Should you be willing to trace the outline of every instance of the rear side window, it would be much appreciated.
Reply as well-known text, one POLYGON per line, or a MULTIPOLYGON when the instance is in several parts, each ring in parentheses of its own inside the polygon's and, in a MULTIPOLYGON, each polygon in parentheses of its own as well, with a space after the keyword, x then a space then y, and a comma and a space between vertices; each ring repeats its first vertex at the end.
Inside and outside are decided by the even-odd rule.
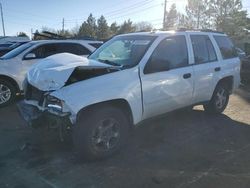
POLYGON ((91 53, 88 49, 83 46, 79 44, 71 43, 60 43, 62 44, 57 44, 59 49, 59 53, 71 53, 77 55, 89 55, 91 53))
POLYGON ((207 35, 191 35, 191 39, 194 53, 195 61, 196 64, 201 64, 216 61, 217 59, 216 53, 211 41, 207 35))
POLYGON ((182 67, 188 66, 188 53, 186 41, 185 36, 172 36, 174 37, 169 37, 165 39, 157 46, 145 68, 144 73, 146 74, 165 71, 182 67))
POLYGON ((215 39, 218 46, 219 46, 221 54, 222 54, 223 59, 228 59, 233 58, 238 56, 235 48, 233 44, 229 38, 225 36, 214 36, 215 39))
POLYGON ((95 48, 99 48, 103 43, 90 43, 88 44, 95 48))
POLYGON ((53 55, 57 53, 59 53, 56 44, 46 44, 42 45, 38 47, 31 51, 31 53, 34 53, 36 57, 36 58, 40 59, 38 58, 45 58, 51 55, 53 55))

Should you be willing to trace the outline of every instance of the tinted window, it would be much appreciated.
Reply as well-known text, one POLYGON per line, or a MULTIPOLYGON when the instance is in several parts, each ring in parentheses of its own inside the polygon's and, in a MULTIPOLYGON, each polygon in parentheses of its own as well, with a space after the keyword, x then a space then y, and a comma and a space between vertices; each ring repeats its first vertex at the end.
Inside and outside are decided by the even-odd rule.
POLYGON ((173 36, 175 37, 170 37, 163 40, 157 47, 154 51, 150 59, 145 68, 145 73, 152 73, 157 72, 166 71, 170 69, 173 69, 186 66, 188 65, 188 54, 185 36, 173 36))
POLYGON ((89 43, 89 45, 93 46, 94 48, 98 48, 104 43, 89 43))
POLYGON ((9 52, 0 58, 3 59, 10 59, 15 57, 23 52, 35 44, 33 43, 29 43, 22 45, 9 52))
POLYGON ((62 44, 57 44, 59 49, 59 52, 57 53, 65 53, 63 52, 71 53, 77 55, 89 55, 91 53, 88 49, 83 46, 79 44, 71 43, 60 43, 62 44))
POLYGON ((215 51, 211 41, 208 36, 204 35, 192 35, 191 38, 193 49, 194 53, 195 61, 196 64, 200 64, 210 62, 216 61, 217 59, 215 51))
POLYGON ((59 53, 58 48, 56 44, 47 44, 40 46, 31 51, 30 53, 34 53, 36 56, 36 58, 45 58, 51 55, 53 55, 57 53, 59 53))
POLYGON ((214 37, 216 41, 218 46, 219 46, 223 59, 228 59, 233 58, 238 56, 236 52, 235 48, 233 44, 229 38, 225 36, 214 36, 214 37))

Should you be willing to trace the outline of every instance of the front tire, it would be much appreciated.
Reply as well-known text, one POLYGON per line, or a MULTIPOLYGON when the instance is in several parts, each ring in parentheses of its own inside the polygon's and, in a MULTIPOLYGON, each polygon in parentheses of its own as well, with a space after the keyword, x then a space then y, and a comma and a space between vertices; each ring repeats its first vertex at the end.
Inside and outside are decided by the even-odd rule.
POLYGON ((86 111, 81 113, 77 121, 76 126, 73 130, 73 141, 78 155, 83 158, 89 160, 95 160, 104 158, 109 156, 118 151, 125 142, 127 138, 128 134, 128 120, 124 113, 120 109, 110 106, 104 105, 106 106, 100 106, 96 108, 91 108, 87 113, 86 111))
POLYGON ((210 113, 219 114, 223 112, 227 106, 229 101, 229 91, 225 84, 219 84, 216 88, 213 95, 211 100, 210 100, 208 104, 203 105, 205 110, 206 111, 210 113))
POLYGON ((16 89, 14 85, 13 87, 13 84, 8 81, 0 79, 0 108, 6 106, 10 104, 15 100, 16 96, 16 89))

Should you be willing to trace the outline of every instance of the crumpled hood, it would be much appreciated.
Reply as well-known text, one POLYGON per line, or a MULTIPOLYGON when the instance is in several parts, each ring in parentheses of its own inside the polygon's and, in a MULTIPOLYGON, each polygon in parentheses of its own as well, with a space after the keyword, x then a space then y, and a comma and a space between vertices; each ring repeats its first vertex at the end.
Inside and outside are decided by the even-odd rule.
POLYGON ((50 56, 40 61, 31 67, 31 68, 27 74, 27 78, 29 83, 34 86, 40 90, 45 91, 57 90, 64 86, 70 76, 77 66, 78 67, 86 67, 86 69, 92 68, 111 67, 111 66, 94 60, 90 60, 84 57, 79 56, 67 53, 60 53, 62 54, 58 54, 50 56))

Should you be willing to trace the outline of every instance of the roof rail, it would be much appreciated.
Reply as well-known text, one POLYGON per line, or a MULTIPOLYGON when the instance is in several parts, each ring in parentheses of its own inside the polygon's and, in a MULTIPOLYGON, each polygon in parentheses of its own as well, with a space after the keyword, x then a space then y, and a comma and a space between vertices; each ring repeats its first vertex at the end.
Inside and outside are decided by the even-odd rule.
POLYGON ((199 31, 204 32, 211 32, 215 33, 226 34, 224 32, 216 31, 217 30, 206 29, 202 29, 199 31))
POLYGON ((174 30, 178 32, 193 31, 208 32, 218 33, 222 34, 226 34, 225 33, 218 31, 217 31, 210 29, 195 29, 181 28, 177 28, 179 29, 174 30))

